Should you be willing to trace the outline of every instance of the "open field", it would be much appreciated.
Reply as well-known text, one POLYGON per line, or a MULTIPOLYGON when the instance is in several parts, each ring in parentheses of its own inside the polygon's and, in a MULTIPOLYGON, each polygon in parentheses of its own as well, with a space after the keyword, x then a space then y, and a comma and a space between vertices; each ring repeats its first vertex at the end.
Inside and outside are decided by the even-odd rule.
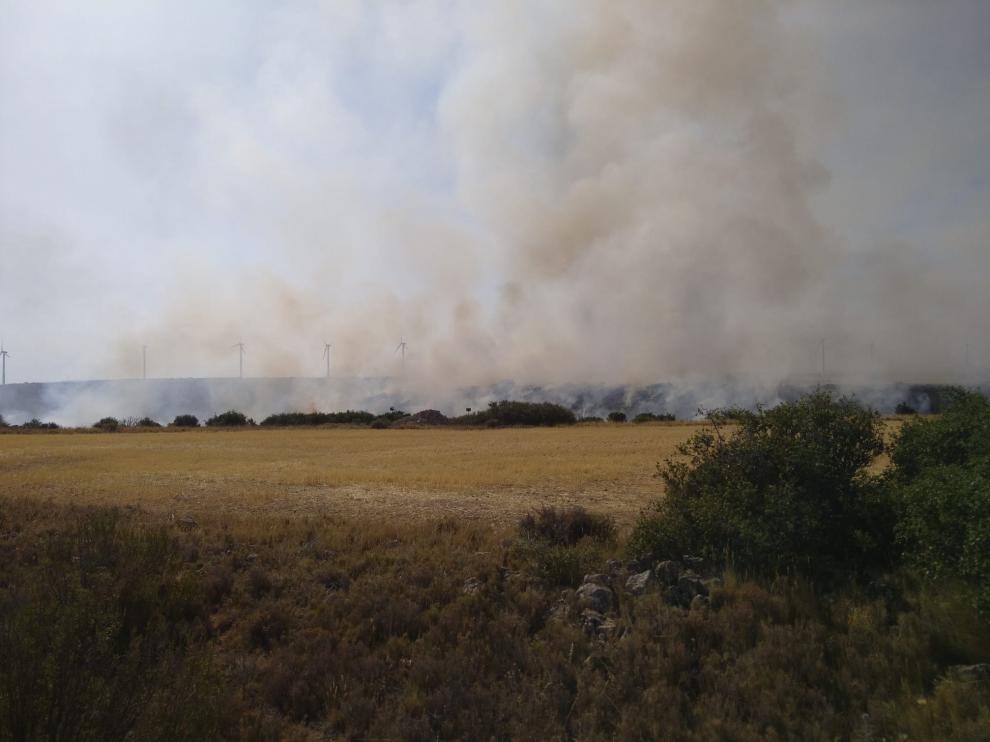
POLYGON ((655 463, 675 453, 675 447, 699 427, 695 422, 653 425, 591 425, 566 428, 474 430, 454 429, 382 430, 335 428, 165 431, 116 433, 60 432, 52 434, 0 435, 0 473, 6 494, 46 498, 63 503, 137 505, 149 511, 176 515, 217 514, 254 516, 258 514, 399 515, 410 518, 463 517, 506 523, 541 504, 582 505, 590 510, 611 513, 622 524, 630 524, 641 507, 660 492, 660 483, 654 477, 655 463))

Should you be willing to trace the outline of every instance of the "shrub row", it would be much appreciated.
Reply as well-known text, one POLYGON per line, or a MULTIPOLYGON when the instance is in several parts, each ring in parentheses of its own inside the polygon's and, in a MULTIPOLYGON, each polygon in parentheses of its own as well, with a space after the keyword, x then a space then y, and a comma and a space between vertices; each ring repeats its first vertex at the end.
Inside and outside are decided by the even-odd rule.
POLYGON ((314 426, 328 424, 338 424, 369 425, 377 417, 369 412, 348 410, 344 412, 329 413, 315 412, 308 413, 294 412, 270 415, 261 421, 261 426, 314 426))
POLYGON ((503 400, 489 403, 487 409, 474 412, 453 419, 452 422, 459 425, 496 427, 519 426, 546 426, 569 425, 576 423, 577 419, 572 411, 558 404, 544 402, 538 403, 503 400))

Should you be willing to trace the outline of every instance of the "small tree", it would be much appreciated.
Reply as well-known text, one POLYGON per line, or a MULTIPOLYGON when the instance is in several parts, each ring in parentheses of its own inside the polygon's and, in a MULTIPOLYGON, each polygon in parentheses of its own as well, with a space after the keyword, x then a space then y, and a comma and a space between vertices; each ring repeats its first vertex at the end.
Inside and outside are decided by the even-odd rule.
POLYGON ((253 423, 243 413, 233 410, 228 411, 207 419, 205 425, 212 427, 234 427, 245 426, 253 423))
POLYGON ((187 414, 183 414, 175 417, 170 426, 175 427, 198 427, 199 421, 195 415, 187 414))
POLYGON ((613 411, 608 414, 607 418, 609 422, 618 423, 623 423, 627 421, 627 417, 625 413, 620 411, 613 411))
POLYGON ((99 429, 106 432, 113 432, 118 430, 120 426, 120 422, 117 418, 111 417, 104 417, 94 424, 93 428, 99 429))

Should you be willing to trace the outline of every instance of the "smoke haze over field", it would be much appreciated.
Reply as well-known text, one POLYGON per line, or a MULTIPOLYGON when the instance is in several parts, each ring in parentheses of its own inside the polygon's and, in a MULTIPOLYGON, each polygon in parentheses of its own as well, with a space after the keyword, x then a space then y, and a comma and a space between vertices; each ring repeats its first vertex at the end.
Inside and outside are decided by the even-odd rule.
POLYGON ((535 0, 482 3, 439 0, 266 3, 109 2, 96 4, 0 0, 0 332, 11 351, 7 381, 140 376, 142 344, 148 344, 150 376, 236 376, 236 341, 246 342, 245 372, 252 376, 318 376, 324 340, 332 343, 335 368, 340 375, 391 376, 401 371, 395 344, 407 340, 406 384, 426 389, 499 382, 640 384, 732 376, 766 384, 819 369, 823 338, 830 372, 885 381, 954 381, 990 370, 990 146, 990 5, 979 0, 850 2, 743 0, 535 0))

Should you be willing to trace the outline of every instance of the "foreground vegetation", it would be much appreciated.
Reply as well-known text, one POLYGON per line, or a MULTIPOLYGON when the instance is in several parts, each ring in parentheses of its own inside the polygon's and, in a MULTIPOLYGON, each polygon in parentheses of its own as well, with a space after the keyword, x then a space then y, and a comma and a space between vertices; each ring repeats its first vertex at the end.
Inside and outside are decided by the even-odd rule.
POLYGON ((962 393, 942 418, 906 424, 893 444, 889 471, 869 468, 881 444, 879 420, 850 403, 823 395, 740 419, 736 429, 698 429, 683 445, 685 457, 660 465, 668 495, 644 510, 628 540, 609 516, 576 509, 537 508, 514 527, 497 528, 450 517, 416 522, 321 515, 281 519, 211 514, 166 518, 139 509, 83 508, 30 499, 0 498, 0 712, 0 739, 270 739, 276 738, 425 739, 986 739, 990 717, 990 654, 990 620, 985 603, 990 491, 986 486, 990 415, 985 398, 962 393))

